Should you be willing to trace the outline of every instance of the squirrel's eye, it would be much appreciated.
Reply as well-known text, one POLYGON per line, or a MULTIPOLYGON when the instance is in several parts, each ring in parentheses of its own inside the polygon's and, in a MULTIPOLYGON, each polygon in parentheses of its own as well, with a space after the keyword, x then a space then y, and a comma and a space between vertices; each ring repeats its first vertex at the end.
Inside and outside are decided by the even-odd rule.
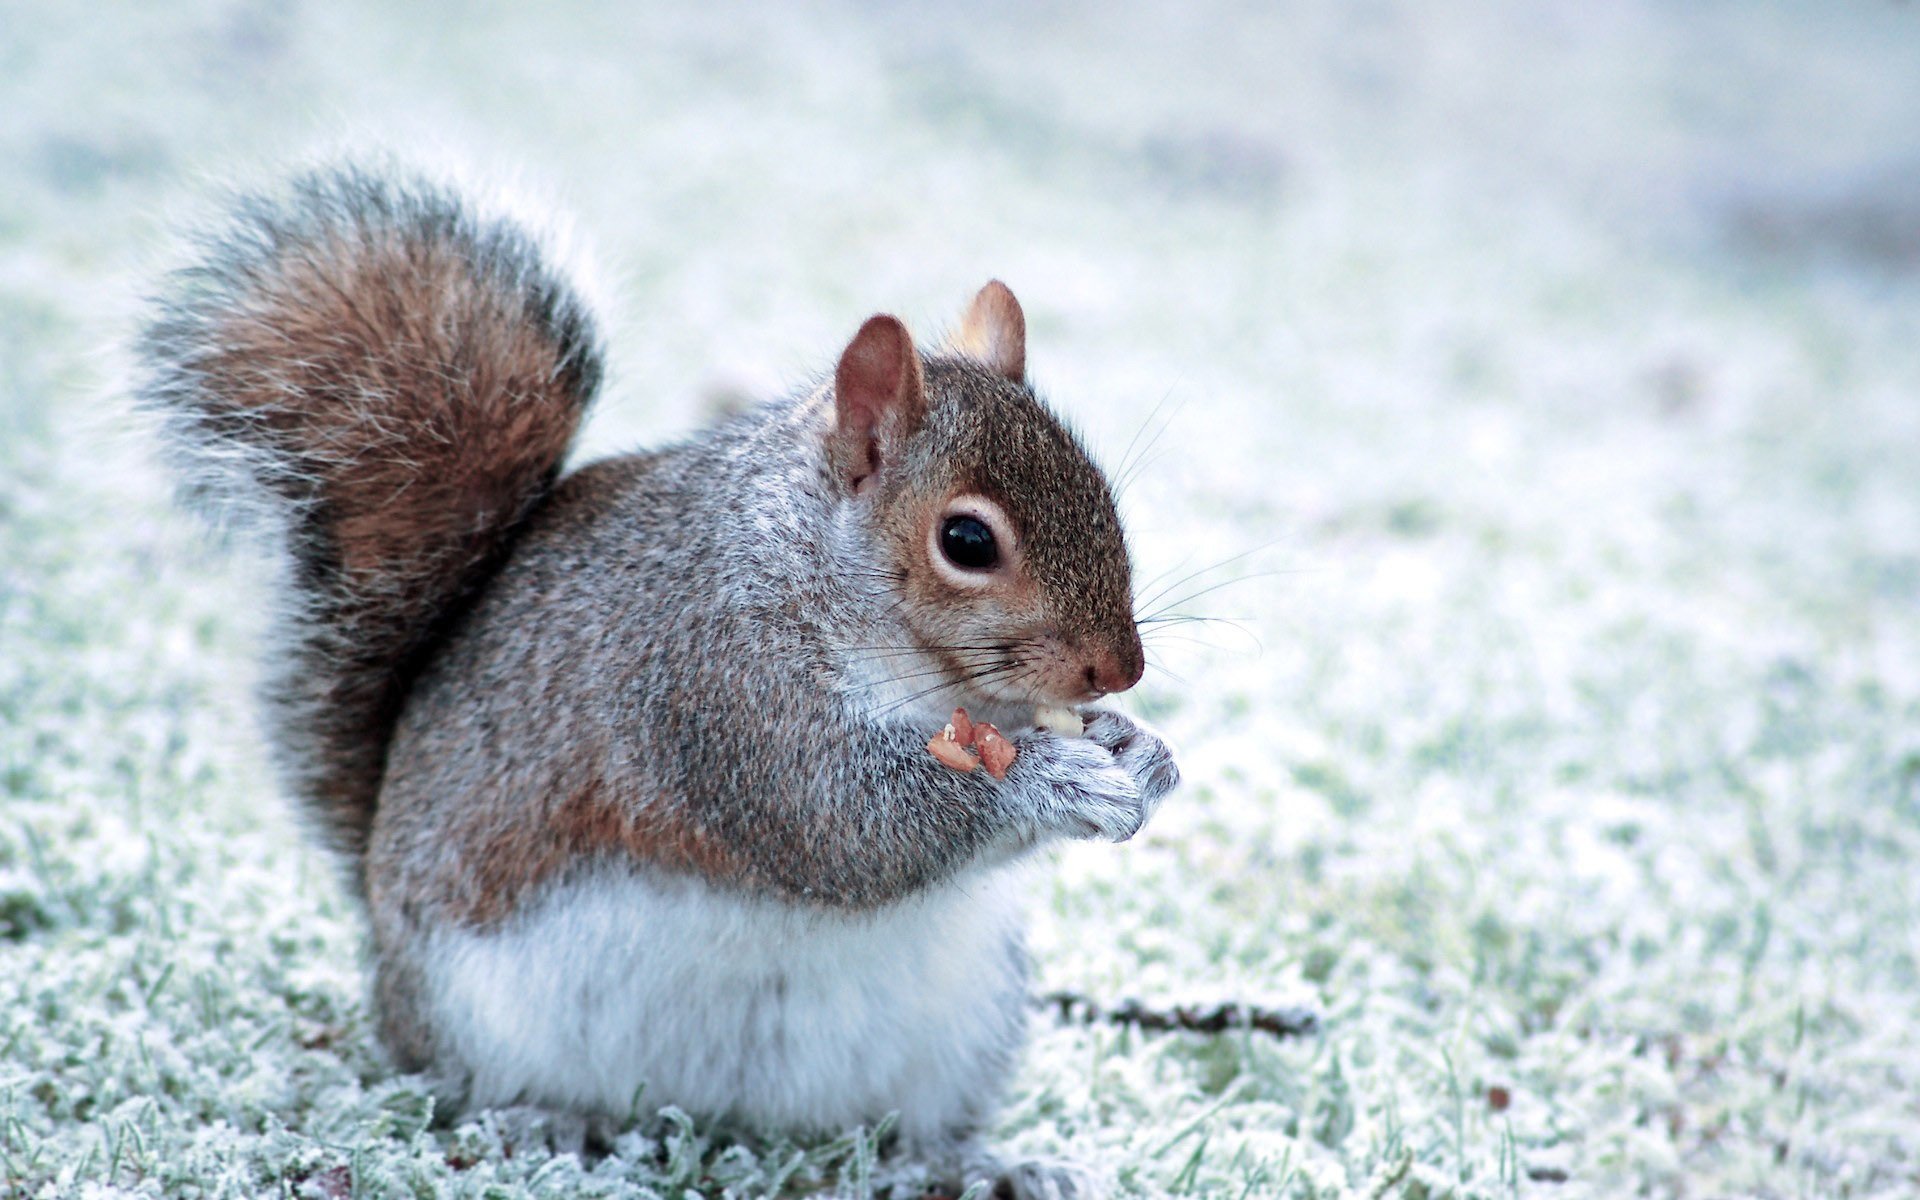
POLYGON ((951 563, 964 569, 985 571, 992 568, 998 561, 999 553, 993 533, 983 522, 971 516, 959 515, 948 517, 941 528, 940 545, 942 552, 951 563))

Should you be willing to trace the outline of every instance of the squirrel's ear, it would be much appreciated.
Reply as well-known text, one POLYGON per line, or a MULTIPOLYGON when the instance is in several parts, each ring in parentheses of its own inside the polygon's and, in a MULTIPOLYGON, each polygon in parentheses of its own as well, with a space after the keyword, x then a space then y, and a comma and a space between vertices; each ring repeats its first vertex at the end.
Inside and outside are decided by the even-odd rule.
POLYGON ((1026 325, 1023 312, 1017 300, 1005 284, 996 279, 988 282, 975 296, 951 341, 952 348, 958 353, 976 361, 1013 382, 1025 382, 1026 353, 1025 348, 1026 325))
POLYGON ((927 407, 920 359, 907 328, 895 317, 882 314, 868 318, 842 354, 835 372, 836 426, 829 439, 830 460, 850 491, 864 491, 920 423, 927 407))

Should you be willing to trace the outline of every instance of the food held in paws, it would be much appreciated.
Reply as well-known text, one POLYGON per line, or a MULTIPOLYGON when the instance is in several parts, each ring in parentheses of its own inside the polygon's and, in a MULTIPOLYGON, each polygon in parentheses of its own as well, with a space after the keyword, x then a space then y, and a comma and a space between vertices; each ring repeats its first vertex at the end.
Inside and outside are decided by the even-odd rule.
POLYGON ((1004 779, 1016 756, 1016 748, 991 724, 976 726, 977 736, 975 744, 983 764, 990 775, 996 779, 1004 779))
POLYGON ((990 723, 974 723, 964 708, 955 708, 949 723, 928 742, 928 750, 945 766, 966 773, 983 764, 995 780, 1004 779, 1017 753, 1016 748, 990 723))
POLYGON ((1041 728, 1049 730, 1063 737, 1081 737, 1084 732, 1084 724, 1079 715, 1071 709, 1062 706, 1040 705, 1035 710, 1035 723, 1041 728))
POLYGON ((953 727, 949 726, 929 740, 927 748, 943 765, 963 773, 973 771, 979 764, 979 760, 972 751, 951 737, 953 727))

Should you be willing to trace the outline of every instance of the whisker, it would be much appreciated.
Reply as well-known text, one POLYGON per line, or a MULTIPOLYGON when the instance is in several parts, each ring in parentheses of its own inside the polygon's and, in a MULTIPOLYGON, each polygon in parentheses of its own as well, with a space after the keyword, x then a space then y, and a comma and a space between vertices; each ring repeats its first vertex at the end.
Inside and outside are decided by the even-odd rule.
POLYGON ((1155 451, 1154 446, 1165 431, 1164 427, 1160 434, 1156 434, 1154 441, 1143 451, 1140 459, 1116 485, 1118 495, 1123 495, 1141 477, 1166 457, 1168 450, 1164 448, 1155 451))
POLYGON ((1158 671, 1172 679, 1183 687, 1191 687, 1188 680, 1158 663, 1149 660, 1144 664, 1147 668, 1158 671))
POLYGON ((1122 454, 1120 464, 1115 474, 1122 472, 1131 460, 1135 448, 1144 433, 1174 394, 1174 388, 1169 387, 1137 428, 1122 454))
MULTIPOLYGON (((1179 635, 1171 635, 1166 638, 1142 643, 1149 648, 1164 648, 1169 642, 1189 646, 1198 647, 1211 652, 1224 653, 1228 648, 1219 642, 1201 638, 1179 635)), ((1253 650, 1256 655, 1264 654, 1264 646, 1256 640, 1253 643, 1253 650)))
POLYGON ((1239 621, 1234 619, 1198 616, 1187 614, 1175 614, 1156 618, 1149 622, 1141 622, 1150 626, 1141 632, 1143 643, 1153 643, 1169 639, 1192 643, 1218 650, 1225 649, 1221 644, 1199 637, 1178 634, 1173 631, 1187 625, 1221 626, 1238 634, 1253 644, 1257 653, 1264 653, 1265 647, 1260 638, 1239 621))
POLYGON ((1191 393, 1182 399, 1160 424, 1144 446, 1140 446, 1136 456, 1136 448, 1142 436, 1173 397, 1175 389, 1170 387, 1150 412, 1130 441, 1115 472, 1113 490, 1116 496, 1123 495, 1143 470, 1149 455, 1191 398, 1191 393))
POLYGON ((1034 644, 1039 639, 1031 638, 1019 638, 988 643, 915 645, 897 645, 881 644, 845 647, 854 650, 923 650, 931 652, 956 652, 976 650, 992 650, 1004 652, 1034 644))
POLYGON ((952 680, 921 689, 882 708, 879 712, 884 715, 931 694, 976 683, 985 682, 1019 669, 1019 664, 1009 663, 1002 666, 968 674, 960 679, 952 680))
POLYGON ((1144 581, 1139 585, 1139 589, 1143 591, 1152 587, 1176 571, 1184 567, 1192 560, 1193 555, 1191 552, 1182 556, 1178 562, 1157 572, 1154 576, 1144 581))
MULTIPOLYGON (((891 683, 899 683, 941 675, 953 674, 945 665, 925 670, 906 674, 889 676, 885 679, 874 681, 869 687, 876 687, 891 683)), ((962 672, 964 678, 972 678, 972 668, 962 672)), ((982 670, 986 669, 987 664, 983 664, 977 669, 982 670)))
MULTIPOLYGON (((1291 569, 1278 569, 1248 574, 1219 582, 1163 604, 1144 619, 1153 620, 1168 614, 1174 609, 1227 587, 1264 578, 1300 574, 1305 572, 1291 569)), ((1136 618, 1137 625, 1142 618, 1136 618)))
MULTIPOLYGON (((880 661, 914 656, 923 653, 916 648, 912 649, 861 651, 859 655, 859 661, 880 661)), ((983 648, 976 650, 947 650, 947 654, 954 657, 960 657, 998 654, 997 648, 983 648)))
POLYGON ((960 678, 926 688, 899 700, 886 711, 943 689, 963 687, 998 680, 1005 681, 1010 677, 1018 680, 1031 670, 1031 666, 1013 658, 1005 658, 991 665, 965 670, 960 678))
MULTIPOLYGON (((1233 564, 1278 545, 1283 539, 1275 539, 1222 560, 1207 567, 1196 570, 1161 588, 1151 596, 1135 604, 1136 611, 1149 607, 1163 599, 1166 594, 1187 583, 1206 574, 1233 564)), ((1157 611, 1166 611, 1165 606, 1157 611)))

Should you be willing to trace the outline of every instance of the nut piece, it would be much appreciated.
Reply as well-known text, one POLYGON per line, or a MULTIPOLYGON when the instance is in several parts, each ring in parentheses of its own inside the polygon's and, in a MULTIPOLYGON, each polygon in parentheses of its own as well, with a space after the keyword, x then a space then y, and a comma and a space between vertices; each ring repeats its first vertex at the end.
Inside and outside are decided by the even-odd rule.
POLYGON ((1042 705, 1035 708, 1035 725, 1064 737, 1078 738, 1084 734, 1084 724, 1078 714, 1068 708, 1051 705, 1042 705))
POLYGON ((957 742, 948 738, 944 730, 930 739, 927 748, 943 765, 963 773, 972 772, 980 763, 973 753, 957 742))
POLYGON ((965 708, 961 707, 954 710, 947 729, 947 735, 962 746, 974 747, 976 739, 975 726, 965 708))
POLYGON ((996 780, 1004 779, 1017 754, 1016 747, 992 725, 984 723, 976 727, 978 748, 982 762, 989 774, 996 780))

